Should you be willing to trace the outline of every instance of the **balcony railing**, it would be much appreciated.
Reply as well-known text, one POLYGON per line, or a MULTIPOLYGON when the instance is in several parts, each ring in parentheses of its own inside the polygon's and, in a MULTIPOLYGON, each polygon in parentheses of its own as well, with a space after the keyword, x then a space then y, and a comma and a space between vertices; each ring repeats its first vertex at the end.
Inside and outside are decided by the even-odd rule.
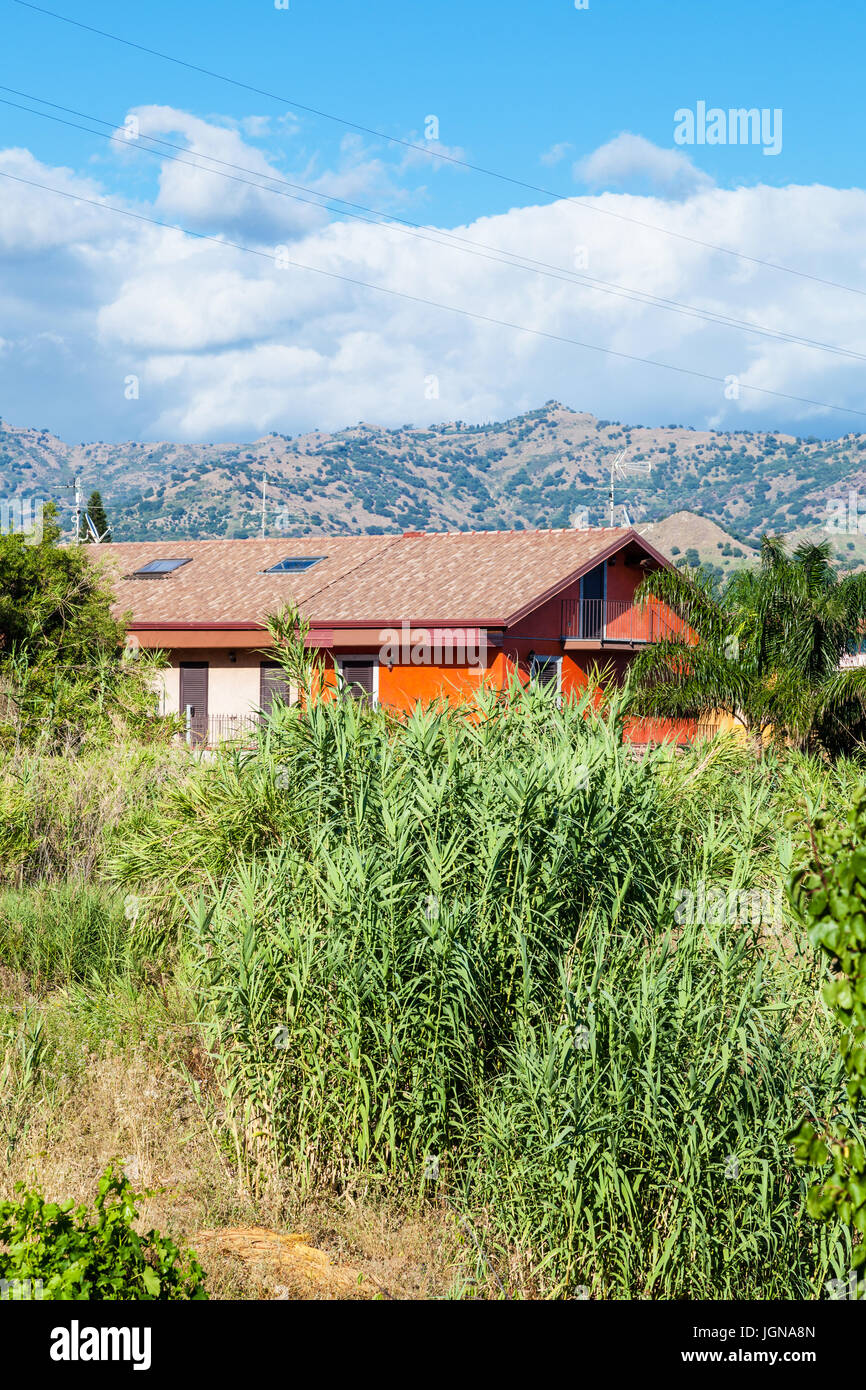
POLYGON ((561 618, 561 634, 564 639, 604 643, 645 643, 668 639, 687 639, 689 634, 688 624, 660 602, 651 600, 644 603, 634 603, 627 600, 582 599, 567 599, 562 601, 561 618))

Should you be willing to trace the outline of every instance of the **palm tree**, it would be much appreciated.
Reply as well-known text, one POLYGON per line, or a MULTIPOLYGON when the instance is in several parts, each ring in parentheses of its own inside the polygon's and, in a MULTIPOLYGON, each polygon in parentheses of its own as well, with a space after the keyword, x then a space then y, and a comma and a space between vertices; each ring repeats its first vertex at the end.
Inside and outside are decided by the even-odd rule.
POLYGON ((633 662, 630 682, 636 711, 655 717, 705 719, 717 711, 729 714, 745 728, 759 755, 767 735, 805 747, 821 747, 833 753, 866 741, 866 668, 839 669, 841 657, 859 648, 866 624, 866 572, 839 579, 830 562, 830 544, 804 541, 789 555, 783 537, 762 537, 759 568, 735 572, 721 595, 707 576, 665 568, 652 572, 640 585, 637 597, 657 599, 678 618, 667 639, 648 645, 633 662))

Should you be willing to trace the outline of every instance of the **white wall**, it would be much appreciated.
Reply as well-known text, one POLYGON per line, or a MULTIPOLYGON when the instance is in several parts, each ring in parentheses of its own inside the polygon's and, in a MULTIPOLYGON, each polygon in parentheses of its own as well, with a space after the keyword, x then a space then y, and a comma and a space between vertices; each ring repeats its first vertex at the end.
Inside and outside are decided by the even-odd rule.
POLYGON ((226 649, 196 649, 192 650, 174 650, 168 653, 172 666, 161 674, 163 713, 178 713, 180 694, 180 665, 189 662, 208 662, 208 712, 210 716, 248 714, 259 707, 260 695, 260 664, 264 658, 257 652, 237 650, 235 663, 230 663, 226 649))

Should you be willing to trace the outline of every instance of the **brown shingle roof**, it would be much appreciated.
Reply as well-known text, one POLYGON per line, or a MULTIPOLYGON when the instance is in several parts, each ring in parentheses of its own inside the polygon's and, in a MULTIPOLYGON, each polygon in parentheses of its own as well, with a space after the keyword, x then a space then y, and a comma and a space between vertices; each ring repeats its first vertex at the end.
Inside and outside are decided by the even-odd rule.
POLYGON ((190 624, 263 622, 265 615, 291 599, 313 624, 358 626, 402 621, 504 625, 534 607, 576 575, 631 540, 648 549, 636 532, 626 528, 585 530, 413 533, 402 536, 306 537, 297 539, 136 542, 86 547, 91 558, 105 560, 117 597, 117 612, 133 611, 133 623, 190 624), (154 558, 188 558, 193 560, 162 580, 146 581, 123 578, 154 558), (267 576, 259 572, 289 555, 326 557, 306 572, 267 576))

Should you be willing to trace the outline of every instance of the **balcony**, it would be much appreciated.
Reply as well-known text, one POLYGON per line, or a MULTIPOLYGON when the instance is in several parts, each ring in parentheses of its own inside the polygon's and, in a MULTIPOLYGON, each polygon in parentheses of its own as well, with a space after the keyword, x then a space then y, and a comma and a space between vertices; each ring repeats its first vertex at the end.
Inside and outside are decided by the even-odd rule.
POLYGON ((633 646, 666 639, 683 639, 689 635, 688 624, 659 601, 651 599, 642 604, 625 600, 583 599, 565 599, 561 606, 561 637, 566 643, 591 647, 609 644, 633 646))

